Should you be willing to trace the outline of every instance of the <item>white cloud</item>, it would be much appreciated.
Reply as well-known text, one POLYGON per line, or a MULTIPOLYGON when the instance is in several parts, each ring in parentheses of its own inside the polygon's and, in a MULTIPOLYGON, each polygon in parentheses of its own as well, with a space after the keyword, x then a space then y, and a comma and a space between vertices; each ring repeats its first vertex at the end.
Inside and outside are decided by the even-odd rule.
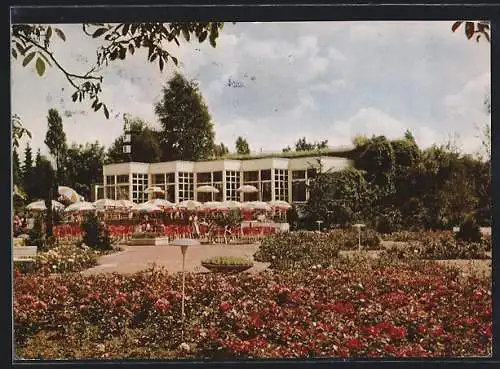
MULTIPOLYGON (((483 110, 482 99, 489 89, 490 51, 488 44, 468 41, 463 35, 450 32, 452 22, 369 22, 227 23, 222 31, 216 48, 195 42, 169 45, 169 49, 181 62, 179 69, 170 63, 161 74, 157 64, 145 61, 145 54, 139 50, 123 62, 116 62, 104 70, 103 98, 112 111, 110 121, 104 118, 102 112, 94 113, 87 101, 77 105, 71 101, 71 89, 63 75, 53 68, 49 68, 45 77, 39 79, 31 68, 23 68, 18 61, 12 65, 12 110, 21 116, 25 126, 33 132, 32 146, 46 151, 44 143, 47 109, 56 107, 62 114, 67 110, 77 112, 64 120, 68 140, 83 143, 97 139, 108 146, 121 132, 122 124, 121 114, 126 112, 156 122, 152 105, 161 98, 162 87, 176 69, 199 82, 200 88, 215 123, 217 140, 233 147, 237 135, 245 135, 254 150, 279 150, 304 136, 311 141, 328 139, 330 145, 346 145, 355 134, 377 135, 382 134, 392 138, 399 137, 409 128, 423 146, 446 141, 451 133, 459 132, 464 150, 473 150, 477 128, 490 120, 483 110), (231 88, 226 85, 229 78, 241 82, 243 87, 231 88)), ((63 25, 68 42, 55 44, 56 54, 69 71, 85 72, 95 59, 95 49, 99 41, 82 35, 80 25, 63 25), (71 49, 67 45, 79 45, 71 49)))

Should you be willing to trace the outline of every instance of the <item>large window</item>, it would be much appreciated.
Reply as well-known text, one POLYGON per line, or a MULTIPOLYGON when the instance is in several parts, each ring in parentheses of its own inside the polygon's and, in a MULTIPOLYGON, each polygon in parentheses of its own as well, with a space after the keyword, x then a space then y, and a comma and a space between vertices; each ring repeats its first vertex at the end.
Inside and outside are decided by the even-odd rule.
POLYGON ((164 191, 164 195, 158 196, 173 202, 175 201, 175 173, 161 173, 159 174, 154 174, 152 177, 152 186, 159 187, 164 191))
POLYGON ((261 200, 267 202, 272 200, 272 196, 271 175, 271 171, 270 169, 268 170, 262 170, 260 171, 261 189, 260 187, 261 195, 261 200))
POLYGON ((231 201, 231 200, 235 201, 239 201, 239 192, 237 191, 240 186, 240 172, 238 171, 226 171, 226 200, 231 201))
POLYGON ((288 170, 276 169, 275 170, 275 200, 289 201, 288 200, 288 170))
POLYGON ((148 194, 144 193, 144 192, 148 186, 148 174, 142 174, 132 173, 132 200, 136 203, 140 203, 144 202, 148 200, 148 194))
POLYGON ((187 200, 194 200, 194 174, 191 172, 179 172, 179 202, 187 200))
POLYGON ((260 187, 259 176, 259 172, 258 170, 256 171, 247 171, 243 172, 243 184, 245 185, 249 185, 253 186, 257 188, 258 192, 252 193, 244 193, 243 196, 243 201, 257 201, 259 197, 260 187))
POLYGON ((110 175, 106 176, 106 183, 105 190, 106 198, 116 200, 125 199, 129 199, 129 175, 128 174, 124 175, 116 175, 118 176, 110 175))
POLYGON ((214 201, 222 201, 223 190, 222 187, 222 177, 221 172, 201 172, 196 174, 197 182, 197 187, 204 186, 213 186, 220 191, 217 193, 211 193, 197 192, 197 200, 201 202, 214 201), (218 181, 215 180, 218 179, 218 181))
POLYGON ((307 187, 311 179, 316 177, 316 168, 311 168, 307 170, 298 170, 292 171, 292 202, 306 202, 308 198, 308 191, 307 187))

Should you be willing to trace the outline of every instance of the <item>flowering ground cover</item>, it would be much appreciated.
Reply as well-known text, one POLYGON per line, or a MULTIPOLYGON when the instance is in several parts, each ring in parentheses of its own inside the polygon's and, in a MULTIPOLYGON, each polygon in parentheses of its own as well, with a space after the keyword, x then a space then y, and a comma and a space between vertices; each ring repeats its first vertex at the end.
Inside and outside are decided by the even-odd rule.
POLYGON ((183 339, 191 349, 180 351, 181 335, 181 275, 151 270, 127 276, 117 274, 86 276, 77 273, 47 276, 14 274, 14 329, 17 355, 26 358, 54 359, 59 358, 167 358, 213 359, 246 358, 386 357, 483 357, 491 354, 491 279, 475 276, 463 278, 457 270, 445 268, 433 262, 409 262, 405 263, 363 259, 345 259, 338 257, 329 268, 288 271, 267 271, 256 274, 188 274, 186 280, 186 318, 183 339))

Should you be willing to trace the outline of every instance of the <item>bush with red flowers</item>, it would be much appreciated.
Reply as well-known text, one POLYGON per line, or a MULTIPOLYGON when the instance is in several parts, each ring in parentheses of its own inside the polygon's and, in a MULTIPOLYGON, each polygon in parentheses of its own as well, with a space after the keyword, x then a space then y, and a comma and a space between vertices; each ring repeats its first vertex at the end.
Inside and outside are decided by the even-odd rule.
POLYGON ((63 359, 186 358, 196 359, 263 358, 373 357, 474 357, 491 355, 491 280, 476 276, 462 277, 454 270, 445 268, 433 262, 413 262, 394 264, 366 259, 352 260, 338 257, 332 262, 330 267, 317 270, 268 271, 257 274, 187 274, 186 279, 186 316, 184 330, 184 341, 190 349, 178 350, 181 339, 181 275, 152 270, 130 275, 115 274, 92 276, 73 274, 45 276, 14 274, 14 330, 17 355, 26 358, 63 359))

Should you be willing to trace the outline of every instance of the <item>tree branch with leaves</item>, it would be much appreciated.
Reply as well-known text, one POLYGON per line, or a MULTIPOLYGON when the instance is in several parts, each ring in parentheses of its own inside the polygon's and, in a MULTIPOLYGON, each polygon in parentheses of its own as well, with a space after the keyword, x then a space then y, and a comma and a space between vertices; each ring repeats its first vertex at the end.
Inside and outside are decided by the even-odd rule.
POLYGON ((178 47, 182 36, 187 43, 194 38, 201 44, 208 39, 211 46, 216 48, 216 41, 223 26, 223 22, 178 22, 174 23, 128 23, 114 24, 92 23, 82 25, 84 34, 94 39, 102 39, 102 44, 96 51, 97 59, 94 65, 84 74, 72 73, 61 63, 51 48, 54 34, 58 36, 61 41, 66 42, 66 36, 61 29, 47 25, 12 25, 12 43, 11 54, 14 59, 21 61, 24 68, 34 60, 37 74, 43 76, 46 70, 46 65, 55 67, 63 74, 73 89, 72 100, 81 102, 86 99, 92 101, 91 107, 97 112, 102 108, 105 116, 109 119, 109 109, 100 99, 103 81, 102 68, 117 60, 125 60, 127 55, 133 55, 137 49, 148 49, 148 62, 158 62, 159 70, 163 71, 165 64, 170 60, 178 66, 178 59, 167 50, 167 45, 174 41, 178 47))

